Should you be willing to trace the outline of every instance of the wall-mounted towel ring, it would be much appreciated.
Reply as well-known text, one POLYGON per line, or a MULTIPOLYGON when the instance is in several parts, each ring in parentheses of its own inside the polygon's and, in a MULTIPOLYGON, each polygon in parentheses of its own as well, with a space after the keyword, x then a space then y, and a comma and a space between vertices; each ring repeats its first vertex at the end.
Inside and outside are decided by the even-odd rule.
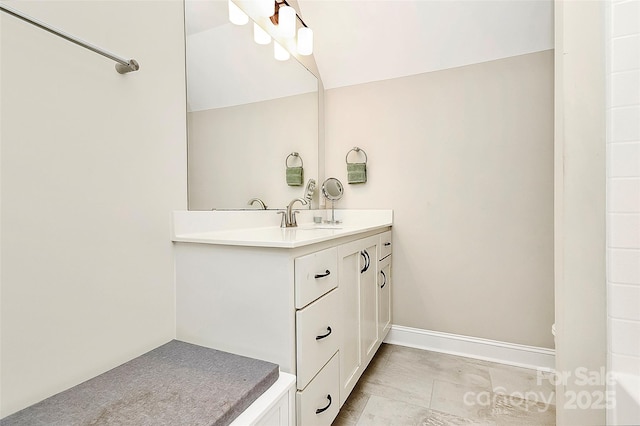
POLYGON ((287 156, 285 161, 286 171, 286 181, 289 186, 301 186, 303 183, 303 160, 297 152, 293 152, 287 156), (295 161, 296 157, 300 162, 300 166, 290 166, 289 161, 292 156, 295 161))
POLYGON ((352 184, 366 183, 367 179, 366 162, 367 164, 367 155, 365 151, 360 148, 356 146, 347 152, 345 159, 347 166, 347 183, 352 184), (362 153, 364 156, 364 162, 350 163, 348 159, 351 152, 362 153))

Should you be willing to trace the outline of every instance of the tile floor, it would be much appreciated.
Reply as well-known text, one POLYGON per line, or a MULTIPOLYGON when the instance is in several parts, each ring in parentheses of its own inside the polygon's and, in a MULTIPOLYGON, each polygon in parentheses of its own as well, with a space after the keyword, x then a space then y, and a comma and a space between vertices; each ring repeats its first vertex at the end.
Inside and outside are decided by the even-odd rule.
POLYGON ((456 356, 393 345, 383 344, 341 410, 333 425, 338 426, 414 425, 418 426, 439 425, 555 425, 555 393, 548 374, 532 370, 456 356))

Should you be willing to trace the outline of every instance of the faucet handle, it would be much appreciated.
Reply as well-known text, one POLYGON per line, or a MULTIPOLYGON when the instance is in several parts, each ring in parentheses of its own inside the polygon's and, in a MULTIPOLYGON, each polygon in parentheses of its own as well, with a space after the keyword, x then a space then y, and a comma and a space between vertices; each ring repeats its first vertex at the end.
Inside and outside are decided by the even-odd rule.
POLYGON ((282 228, 286 228, 286 211, 280 210, 275 213, 280 214, 282 214, 280 227, 282 228))
POLYGON ((296 214, 300 213, 300 210, 294 210, 296 211, 292 211, 291 216, 291 227, 297 227, 297 225, 296 214))

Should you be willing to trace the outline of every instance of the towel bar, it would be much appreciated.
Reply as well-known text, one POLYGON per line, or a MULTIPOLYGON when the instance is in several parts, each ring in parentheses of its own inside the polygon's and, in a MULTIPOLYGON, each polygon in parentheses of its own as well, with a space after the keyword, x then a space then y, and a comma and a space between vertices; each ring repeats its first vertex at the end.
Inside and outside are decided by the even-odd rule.
POLYGON ((69 41, 117 62, 115 66, 117 72, 123 74, 139 70, 139 65, 137 61, 133 59, 127 60, 114 54, 75 37, 62 31, 52 27, 34 18, 28 16, 17 10, 5 5, 0 5, 0 10, 15 17, 69 41))

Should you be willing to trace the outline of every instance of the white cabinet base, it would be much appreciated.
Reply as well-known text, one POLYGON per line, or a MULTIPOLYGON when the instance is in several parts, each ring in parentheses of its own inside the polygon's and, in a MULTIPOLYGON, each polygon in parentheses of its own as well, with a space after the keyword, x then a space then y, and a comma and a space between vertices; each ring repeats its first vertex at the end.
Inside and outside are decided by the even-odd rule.
MULTIPOLYGON (((275 247, 229 246, 214 244, 177 243, 175 247, 176 271, 176 333, 178 339, 203 346, 276 363, 282 372, 298 376, 293 399, 283 399, 252 419, 242 416, 233 424, 295 424, 296 419, 302 420, 301 426, 330 423, 353 388, 383 339, 390 312, 378 313, 383 308, 389 307, 388 293, 380 294, 378 280, 379 247, 392 235, 384 228, 290 249, 275 247), (328 395, 332 395, 330 407, 316 414, 317 410, 329 405, 328 395), (298 411, 292 421, 287 413, 292 410, 298 411)), ((284 233, 296 231, 277 230, 284 233)))
POLYGON ((239 416, 231 423, 231 426, 295 426, 295 386, 296 380, 295 376, 287 373, 280 372, 278 380, 257 399, 239 416))

